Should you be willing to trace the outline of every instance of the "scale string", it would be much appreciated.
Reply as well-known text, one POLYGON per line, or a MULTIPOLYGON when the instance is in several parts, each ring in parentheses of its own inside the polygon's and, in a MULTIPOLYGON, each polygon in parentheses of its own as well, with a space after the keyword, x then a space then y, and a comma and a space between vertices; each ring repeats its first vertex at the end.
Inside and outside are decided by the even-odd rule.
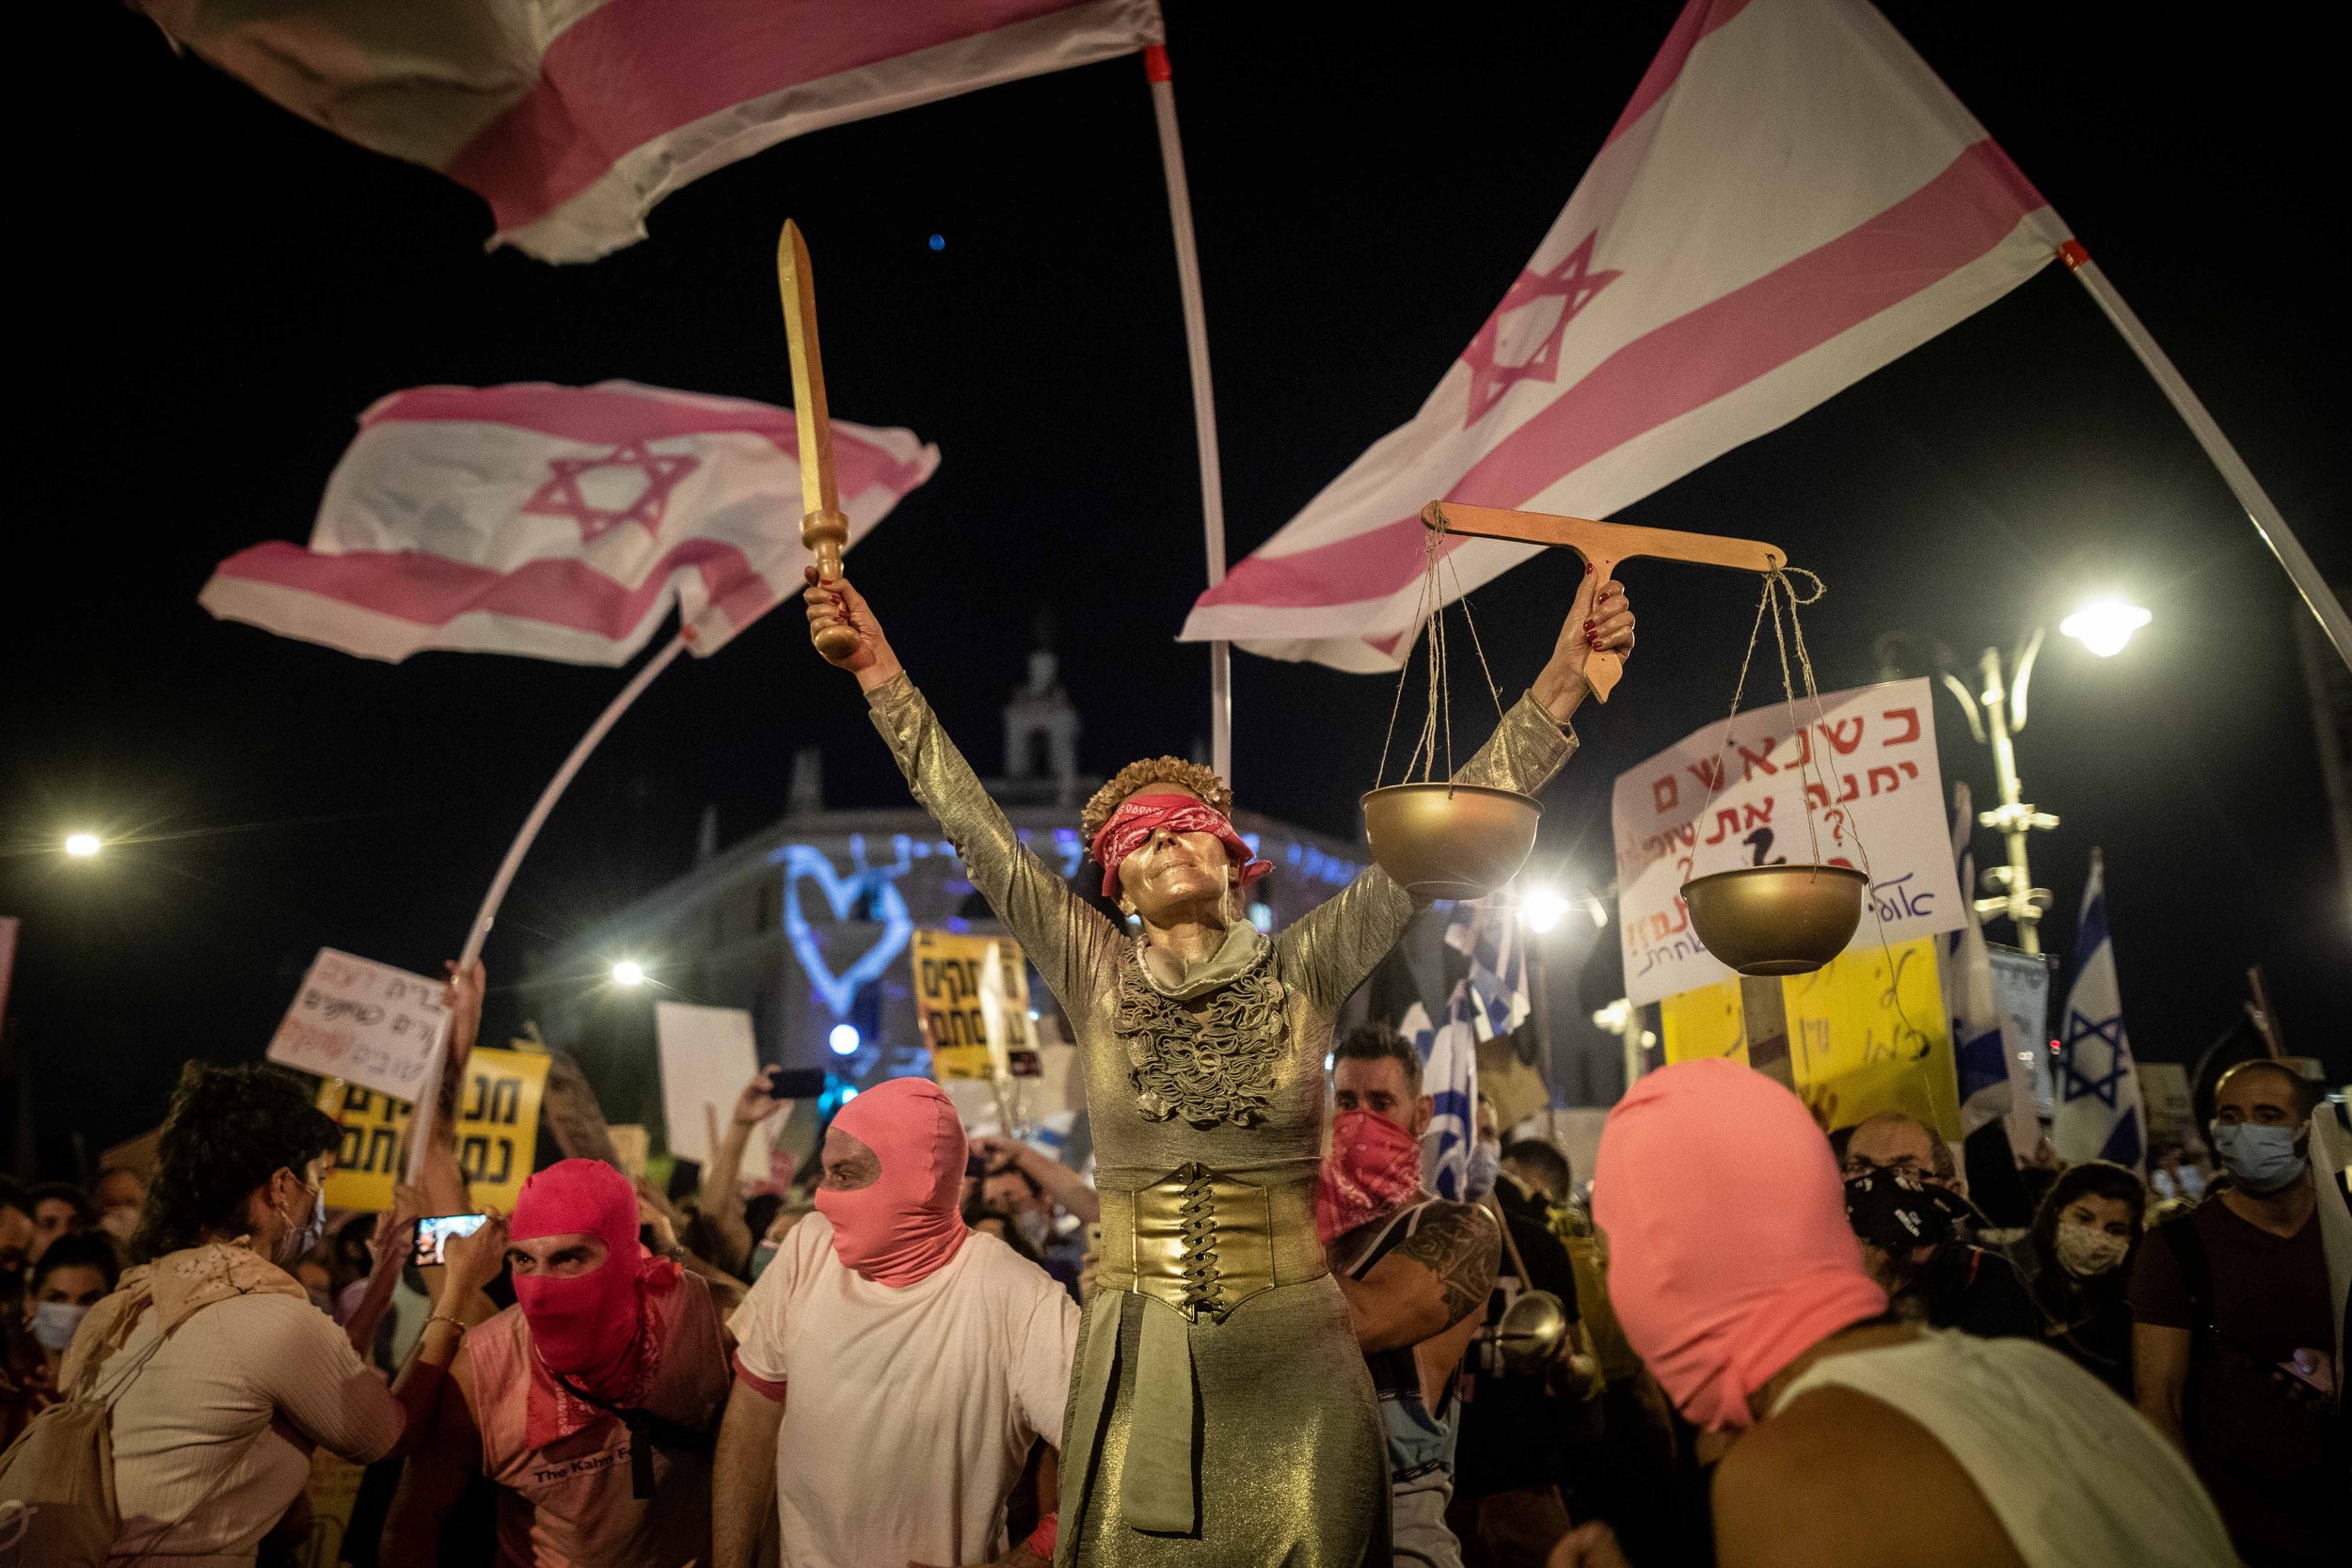
MULTIPOLYGON (((1409 677, 1413 649, 1408 643, 1405 657, 1400 662, 1400 673, 1379 764, 1376 770, 1375 788, 1381 787, 1385 779, 1386 760, 1391 752, 1396 721, 1401 713, 1402 697, 1409 677)), ((1424 540, 1425 562, 1422 594, 1418 602, 1414 623, 1416 640, 1425 633, 1430 592, 1434 579, 1427 566, 1428 543, 1424 540)), ((1414 753, 1408 757, 1405 771, 1405 779, 1409 782, 1413 759, 1419 755, 1418 742, 1414 753)))

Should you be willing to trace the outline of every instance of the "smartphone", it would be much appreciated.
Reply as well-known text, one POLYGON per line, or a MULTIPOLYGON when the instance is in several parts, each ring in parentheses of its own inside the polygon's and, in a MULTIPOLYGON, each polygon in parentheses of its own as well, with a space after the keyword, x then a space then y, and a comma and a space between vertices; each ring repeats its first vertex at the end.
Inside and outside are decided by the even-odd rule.
POLYGON ((435 1266, 443 1263, 443 1245, 450 1237, 470 1235, 485 1223, 487 1215, 481 1213, 464 1213, 421 1218, 417 1224, 411 1261, 419 1266, 435 1266))
POLYGON ((771 1076, 767 1089, 771 1098, 781 1101, 813 1100, 822 1096, 826 1086, 827 1074, 823 1069, 779 1069, 771 1076))

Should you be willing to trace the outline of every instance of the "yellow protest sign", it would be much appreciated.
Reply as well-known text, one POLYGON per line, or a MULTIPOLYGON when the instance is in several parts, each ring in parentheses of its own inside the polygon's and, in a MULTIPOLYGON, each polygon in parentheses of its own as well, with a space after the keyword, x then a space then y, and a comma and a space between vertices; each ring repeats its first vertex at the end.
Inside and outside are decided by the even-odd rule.
MULTIPOLYGON (((1796 1089, 1827 1130, 1854 1125, 1883 1110, 1902 1111, 1956 1141, 1961 1134, 1954 1059, 1939 979, 1937 939, 1926 938, 1887 947, 1860 942, 1820 971, 1782 980, 1796 1089)), ((1739 980, 1734 980, 1666 996, 1661 1005, 1665 1057, 1669 1063, 1716 1056, 1747 1057, 1739 980)))
MULTIPOLYGON (((544 1053, 477 1048, 469 1058, 453 1131, 460 1165, 476 1204, 509 1212, 535 1164, 537 1128, 549 1060, 544 1053)), ((400 1147, 412 1109, 409 1103, 356 1085, 329 1079, 322 1085, 318 1103, 344 1130, 335 1171, 325 1187, 328 1206, 367 1212, 389 1208, 400 1158, 400 1147)))
POLYGON ((910 943, 918 1016, 937 1080, 986 1080, 1004 1074, 1033 1076, 1039 1071, 1039 1059, 1031 1027, 1025 961, 1018 944, 1011 941, 917 927, 910 943))

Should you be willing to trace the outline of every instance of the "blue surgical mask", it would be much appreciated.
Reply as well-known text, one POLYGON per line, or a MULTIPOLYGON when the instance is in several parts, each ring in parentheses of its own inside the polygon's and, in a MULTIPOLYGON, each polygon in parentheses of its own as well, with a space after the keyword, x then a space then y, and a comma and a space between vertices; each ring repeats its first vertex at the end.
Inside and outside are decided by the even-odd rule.
POLYGON ((70 1347, 81 1323, 90 1308, 86 1306, 64 1302, 41 1302, 35 1306, 31 1327, 34 1338, 46 1350, 62 1352, 70 1347))
POLYGON ((1501 1156, 1499 1143, 1482 1142, 1473 1144, 1467 1162, 1464 1196, 1467 1201, 1477 1201, 1495 1189, 1499 1180, 1501 1156))
POLYGON ((755 1245, 749 1262, 748 1280, 755 1283, 773 1259, 778 1250, 776 1243, 762 1242, 755 1245))
POLYGON ((2267 1195, 2291 1185, 2304 1171, 2304 1162, 2295 1149, 2296 1132, 2293 1128, 2248 1123, 2233 1124, 2215 1123, 2211 1129, 2214 1145, 2220 1161, 2242 1186, 2255 1195, 2267 1195))

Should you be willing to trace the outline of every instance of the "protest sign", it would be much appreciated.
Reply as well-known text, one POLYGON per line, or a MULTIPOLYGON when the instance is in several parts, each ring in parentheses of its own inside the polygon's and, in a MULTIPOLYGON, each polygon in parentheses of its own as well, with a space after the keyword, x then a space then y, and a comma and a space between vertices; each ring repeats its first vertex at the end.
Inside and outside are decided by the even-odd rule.
POLYGON ((618 1168, 634 1181, 646 1176, 651 1148, 649 1129, 640 1124, 612 1124, 607 1129, 618 1159, 618 1168))
POLYGON ((1033 1078, 1042 1071, 1029 1013, 1026 963, 1017 943, 1011 941, 917 927, 909 947, 915 981, 915 998, 923 1037, 933 1056, 933 1075, 937 1080, 987 1079, 1002 1074, 1033 1078))
MULTIPOLYGON (((510 1211, 535 1164, 537 1125, 550 1059, 543 1053, 477 1048, 469 1058, 453 1132, 459 1163, 476 1205, 510 1211)), ((322 1085, 318 1104, 343 1128, 335 1171, 326 1185, 326 1203, 334 1208, 376 1212, 389 1207, 399 1166, 399 1147, 411 1117, 411 1103, 361 1085, 330 1079, 322 1085)))
POLYGON ((1627 997, 1640 1005, 1726 980, 1732 973, 1709 955, 1692 928, 1679 890, 1692 878, 1751 865, 1823 863, 1868 871, 1873 885, 1852 949, 1899 944, 1957 928, 1968 912, 1957 881, 1945 816, 1929 681, 1918 677, 1759 708, 1710 725, 1617 778, 1612 798, 1627 997))
POLYGON ((443 983, 323 946, 304 978, 295 998, 264 1052, 269 1060, 323 1077, 339 1079, 409 1101, 418 1098, 443 1020, 443 983))
MULTIPOLYGON (((662 1002, 656 1005, 657 1043, 662 1085, 666 1148, 671 1157, 707 1164, 714 1153, 713 1136, 723 1136, 742 1090, 759 1069, 751 1015, 746 1010, 662 1002)), ((769 1132, 765 1127, 755 1129, 745 1162, 754 1169, 764 1167, 769 1158, 769 1132)))
MULTIPOLYGON (((1883 1110, 1903 1111, 1956 1142, 1961 1134, 1956 1074, 1933 940, 1922 939, 1887 948, 1859 942, 1822 970, 1780 980, 1788 1025, 1790 1060, 1797 1091, 1826 1130, 1853 1125, 1883 1110)), ((1661 1007, 1665 1058, 1670 1063, 1719 1055, 1747 1060, 1740 982, 1736 979, 1666 997, 1661 1007)))

